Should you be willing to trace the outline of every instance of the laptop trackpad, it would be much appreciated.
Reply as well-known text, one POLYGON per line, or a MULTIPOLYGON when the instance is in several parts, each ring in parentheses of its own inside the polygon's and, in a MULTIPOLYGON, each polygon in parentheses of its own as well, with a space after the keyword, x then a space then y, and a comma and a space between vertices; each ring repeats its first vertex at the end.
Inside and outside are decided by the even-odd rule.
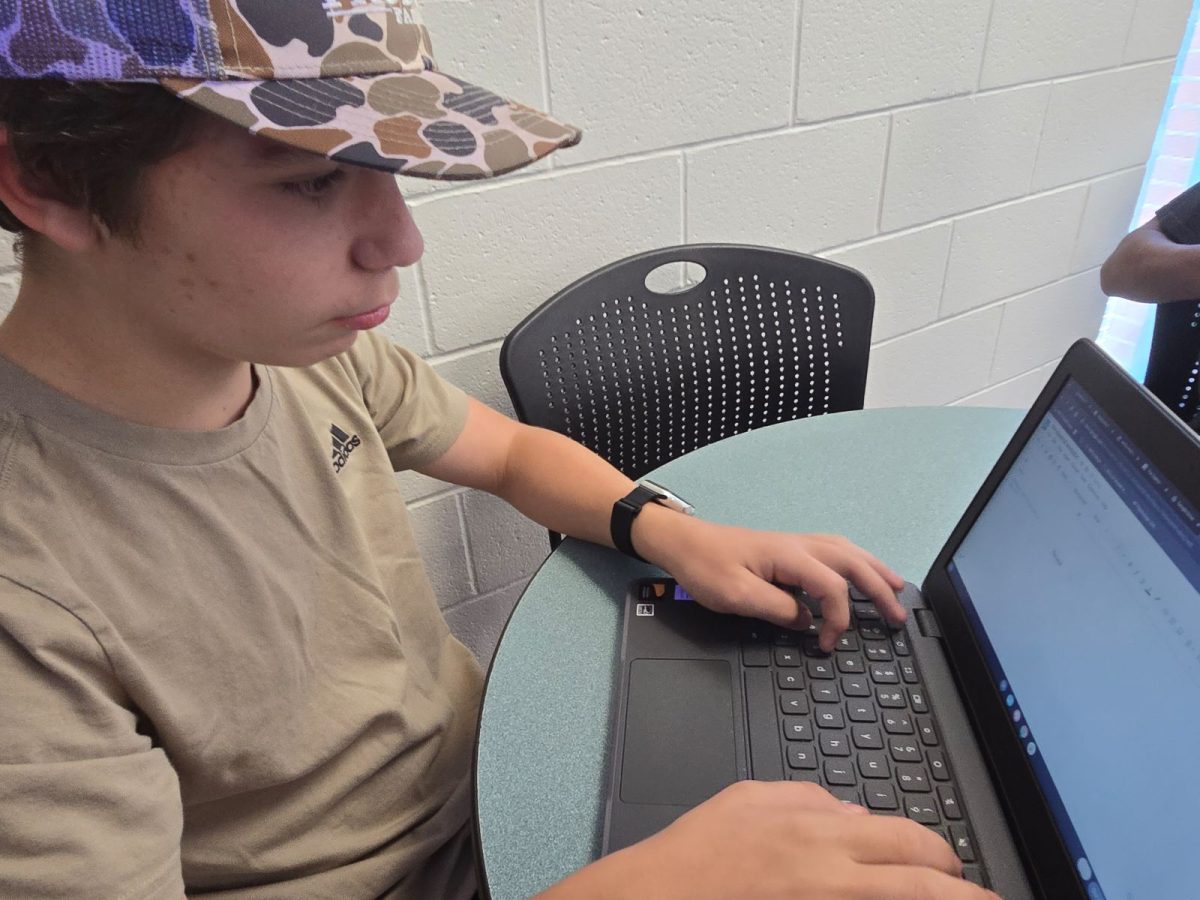
POLYGON ((732 679, 729 663, 723 660, 633 659, 630 668, 620 795, 624 803, 696 805, 737 780, 732 679))

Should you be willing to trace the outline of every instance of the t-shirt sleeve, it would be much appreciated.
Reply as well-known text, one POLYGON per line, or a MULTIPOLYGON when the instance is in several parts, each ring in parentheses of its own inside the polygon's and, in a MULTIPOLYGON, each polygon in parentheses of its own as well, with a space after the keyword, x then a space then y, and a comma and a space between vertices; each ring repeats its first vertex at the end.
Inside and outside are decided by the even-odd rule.
POLYGON ((0 682, 4 693, 0 711, 0 896, 28 898, 70 897, 163 898, 178 900, 184 893, 180 859, 182 808, 177 777, 166 756, 138 727, 138 715, 126 705, 102 647, 86 624, 51 600, 0 576, 0 682))
POLYGON ((1170 240, 1180 244, 1200 244, 1200 184, 1196 184, 1176 197, 1157 211, 1156 217, 1163 232, 1170 240))
POLYGON ((363 396, 375 425, 385 444, 394 470, 417 468, 438 458, 453 444, 465 426, 468 406, 467 394, 443 379, 420 357, 372 332, 366 332, 359 337, 347 358, 363 390, 363 396))

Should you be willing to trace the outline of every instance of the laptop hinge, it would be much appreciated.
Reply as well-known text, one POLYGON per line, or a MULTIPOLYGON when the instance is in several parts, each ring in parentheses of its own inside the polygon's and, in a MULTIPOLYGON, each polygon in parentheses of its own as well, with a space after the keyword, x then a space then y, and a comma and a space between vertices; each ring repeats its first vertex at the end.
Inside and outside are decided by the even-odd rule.
POLYGON ((943 636, 936 619, 932 611, 928 609, 919 608, 914 610, 914 616, 920 634, 925 637, 942 638, 943 636))

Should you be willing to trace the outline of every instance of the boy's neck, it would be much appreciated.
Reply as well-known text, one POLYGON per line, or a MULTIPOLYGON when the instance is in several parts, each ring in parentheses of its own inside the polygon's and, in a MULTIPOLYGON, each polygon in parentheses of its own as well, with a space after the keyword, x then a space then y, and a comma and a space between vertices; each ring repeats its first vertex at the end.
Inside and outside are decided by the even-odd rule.
POLYGON ((205 431, 223 428, 240 418, 253 396, 255 385, 251 364, 162 345, 134 323, 112 314, 114 304, 88 302, 86 289, 67 292, 52 279, 26 269, 17 301, 9 315, 0 324, 0 355, 60 391, 89 406, 126 421, 142 425, 190 431, 205 431))

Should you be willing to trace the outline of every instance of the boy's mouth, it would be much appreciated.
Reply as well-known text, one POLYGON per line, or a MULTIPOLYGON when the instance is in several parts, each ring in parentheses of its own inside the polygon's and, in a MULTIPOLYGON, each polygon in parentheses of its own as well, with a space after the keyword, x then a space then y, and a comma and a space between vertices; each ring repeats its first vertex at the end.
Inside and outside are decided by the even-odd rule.
POLYGON ((335 323, 351 330, 368 330, 382 324, 387 318, 390 312, 391 304, 389 303, 369 311, 351 316, 334 319, 335 323))

